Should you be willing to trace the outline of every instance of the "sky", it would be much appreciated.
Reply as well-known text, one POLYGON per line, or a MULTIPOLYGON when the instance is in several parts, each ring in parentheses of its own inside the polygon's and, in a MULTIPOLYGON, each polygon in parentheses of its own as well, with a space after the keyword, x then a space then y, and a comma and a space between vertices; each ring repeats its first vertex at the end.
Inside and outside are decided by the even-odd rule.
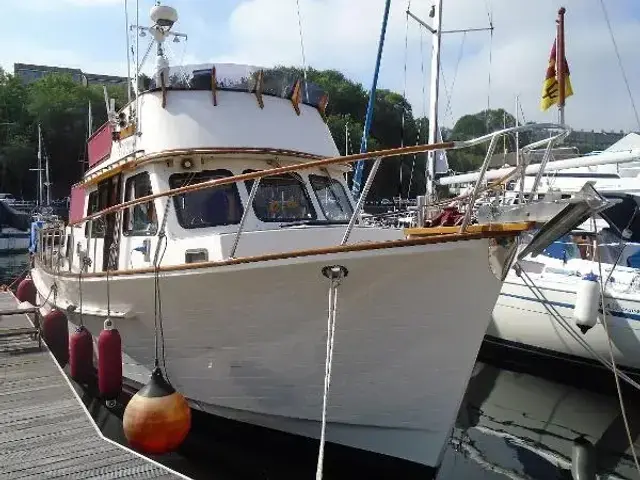
MULTIPOLYGON (((566 121, 573 129, 640 131, 640 125, 633 111, 631 97, 640 110, 640 65, 637 47, 640 36, 640 0, 443 0, 443 30, 488 27, 490 16, 494 26, 493 35, 486 31, 443 34, 439 119, 442 125, 451 127, 460 116, 489 108, 503 108, 514 114, 516 95, 521 103, 521 120, 556 122, 557 109, 542 112, 539 107, 542 85, 556 28, 555 21, 560 5, 566 8, 566 51, 574 94, 566 103, 566 121), (615 52, 612 31, 631 90, 630 96, 615 52), (603 1, 612 27, 610 32, 603 11, 603 1)), ((303 64, 297 5, 299 1, 306 65, 319 69, 334 68, 369 89, 372 81, 385 0, 168 0, 164 2, 178 9, 180 19, 174 28, 189 35, 187 43, 171 44, 171 64, 229 62, 265 66, 303 64)), ((15 62, 82 68, 85 72, 127 75, 125 0, 2 0, 4 47, 0 49, 0 66, 11 72, 15 62)), ((406 95, 417 117, 428 112, 431 34, 406 17, 407 0, 392 0, 377 88, 387 88, 406 95)), ((409 9, 417 16, 429 22, 428 13, 433 0, 411 0, 409 9)), ((148 13, 155 1, 139 0, 140 24, 148 24, 148 13)), ((129 23, 135 23, 136 0, 129 0, 129 23)), ((147 46, 148 37, 139 39, 141 50, 147 46)))

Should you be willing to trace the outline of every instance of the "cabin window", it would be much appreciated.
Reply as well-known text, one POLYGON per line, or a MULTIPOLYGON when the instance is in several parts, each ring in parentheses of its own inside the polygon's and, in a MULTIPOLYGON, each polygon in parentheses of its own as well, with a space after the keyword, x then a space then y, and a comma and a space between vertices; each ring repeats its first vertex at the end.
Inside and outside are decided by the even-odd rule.
MULTIPOLYGON (((284 222, 316 219, 316 213, 313 207, 302 179, 293 173, 275 176, 265 177, 261 179, 253 204, 254 212, 259 219, 265 222, 284 222)), ((244 182, 249 193, 253 185, 253 180, 244 182)), ((250 169, 243 173, 251 172, 250 169)))
POLYGON ((353 213, 352 207, 346 192, 342 184, 337 180, 328 176, 310 175, 309 177, 312 188, 327 220, 334 221, 348 221, 353 213))
MULTIPOLYGON (((92 224, 91 233, 91 238, 99 238, 104 237, 104 217, 100 217, 88 222, 85 225, 85 236, 88 237, 89 235, 89 225, 92 224)), ((98 190, 89 193, 88 199, 87 212, 87 216, 99 211, 99 201, 98 190)))
MULTIPOLYGON (((229 184, 218 187, 214 187, 179 195, 173 197, 178 220, 182 228, 189 229, 211 227, 235 224, 239 223, 243 212, 242 204, 236 184, 229 184)), ((232 176, 232 172, 225 170, 215 170, 198 172, 174 174, 170 176, 169 181, 171 189, 200 183, 220 178, 232 176)))
MULTIPOLYGON (((123 221, 123 235, 151 235, 155 235, 157 231, 157 217, 153 200, 145 203, 136 205, 124 210, 123 221)), ((125 186, 125 202, 151 195, 152 191, 149 174, 148 172, 143 172, 127 179, 125 186)))

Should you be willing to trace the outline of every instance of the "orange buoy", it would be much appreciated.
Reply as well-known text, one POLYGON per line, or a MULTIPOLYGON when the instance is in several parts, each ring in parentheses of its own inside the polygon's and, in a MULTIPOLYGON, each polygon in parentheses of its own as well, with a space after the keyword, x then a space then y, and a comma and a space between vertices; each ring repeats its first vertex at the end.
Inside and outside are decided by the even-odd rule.
POLYGON ((91 379, 93 375, 93 341, 91 333, 81 324, 70 337, 69 344, 69 353, 70 375, 76 382, 84 384, 88 383, 91 379))
POLYGON ((109 401, 116 400, 120 394, 122 389, 122 357, 121 338, 118 330, 114 328, 111 320, 107 319, 104 323, 104 329, 100 334, 98 340, 98 386, 101 397, 109 401))
POLYGON ((21 303, 26 301, 34 305, 36 304, 36 299, 37 291, 34 283, 31 278, 27 277, 20 282, 17 288, 16 292, 16 296, 21 303))
POLYGON ((170 452, 179 447, 189 433, 191 422, 191 411, 186 399, 171 386, 164 378, 160 369, 156 367, 152 373, 150 380, 129 402, 125 410, 123 418, 123 426, 125 435, 130 445, 136 450, 150 454, 162 454, 170 452))
POLYGON ((69 362, 69 342, 68 323, 66 315, 60 309, 53 309, 44 316, 42 323, 42 335, 47 345, 59 363, 62 368, 69 362))

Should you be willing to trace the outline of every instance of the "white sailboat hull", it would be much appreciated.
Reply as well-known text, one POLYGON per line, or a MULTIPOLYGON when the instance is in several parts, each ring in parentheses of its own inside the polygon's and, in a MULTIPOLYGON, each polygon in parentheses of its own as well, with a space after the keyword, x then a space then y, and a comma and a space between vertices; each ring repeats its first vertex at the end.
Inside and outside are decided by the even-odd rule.
MULTIPOLYGON (((164 272, 160 277, 166 368, 171 383, 189 399, 192 407, 217 415, 313 438, 319 438, 324 377, 329 283, 320 271, 325 265, 344 265, 349 272, 339 289, 338 310, 327 428, 327 441, 433 466, 439 464, 501 286, 488 265, 488 238, 453 242, 363 251, 353 251, 233 265, 164 272)), ((123 340, 125 381, 138 386, 147 382, 154 358, 154 279, 151 273, 114 276, 109 280, 110 307, 123 340)), ((104 276, 82 280, 83 320, 95 338, 100 334, 106 314, 107 289, 104 276)), ((46 298, 54 281, 58 284, 58 306, 79 305, 78 276, 56 276, 37 265, 31 272, 40 296, 46 298)), ((80 321, 77 311, 68 317, 75 325, 80 321)))
MULTIPOLYGON (((536 290, 529 288, 521 278, 511 271, 504 284, 493 312, 492 319, 487 334, 499 342, 526 349, 530 347, 546 350, 548 354, 558 353, 562 355, 594 361, 594 357, 575 337, 582 338, 599 354, 609 361, 609 344, 601 314, 596 325, 583 335, 574 321, 573 314, 579 277, 562 282, 534 278, 536 290), (569 331, 557 320, 558 316, 564 319, 569 331)), ((608 292, 605 298, 607 310, 607 323, 612 340, 614 357, 620 366, 640 370, 640 291, 632 289, 628 293, 608 292)))

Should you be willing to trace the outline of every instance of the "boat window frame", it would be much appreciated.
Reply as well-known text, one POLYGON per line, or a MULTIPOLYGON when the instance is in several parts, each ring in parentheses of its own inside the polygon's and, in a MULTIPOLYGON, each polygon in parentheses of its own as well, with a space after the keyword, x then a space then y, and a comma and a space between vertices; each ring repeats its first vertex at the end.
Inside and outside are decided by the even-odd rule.
MULTIPOLYGON (((85 238, 89 238, 89 225, 92 224, 91 233, 91 239, 100 238, 104 238, 105 234, 104 223, 103 217, 99 217, 91 221, 87 221, 85 225, 84 232, 85 238), (104 226, 101 230, 97 229, 100 225, 104 226)), ((87 197, 86 213, 85 216, 88 216, 99 211, 100 211, 99 204, 99 191, 97 187, 96 189, 88 192, 87 197), (94 208, 92 208, 92 200, 94 203, 94 208)))
MULTIPOLYGON (((318 215, 311 196, 308 190, 307 183, 304 177, 295 172, 284 173, 284 174, 261 177, 258 192, 265 182, 271 179, 289 177, 294 179, 300 183, 303 194, 306 200, 312 216, 308 218, 299 218, 295 217, 287 218, 264 218, 258 214, 256 207, 255 209, 256 198, 254 198, 253 203, 251 207, 256 218, 260 221, 266 223, 283 223, 303 221, 308 220, 310 221, 317 220, 318 215)), ((253 185, 254 180, 245 180, 244 184, 247 191, 247 195, 249 196, 253 185)), ((246 169, 241 172, 244 174, 260 172, 265 171, 260 169, 246 169)))
MULTIPOLYGON (((191 192, 184 194, 173 195, 173 205, 176 218, 180 227, 186 230, 195 230, 209 228, 215 228, 236 225, 240 223, 245 207, 241 197, 237 182, 233 183, 224 185, 217 187, 212 187, 205 190, 212 190, 221 189, 221 191, 231 189, 236 203, 239 209, 236 221, 211 225, 195 226, 186 225, 181 212, 183 211, 178 203, 180 198, 184 195, 198 192, 191 192)), ((172 189, 188 185, 192 185, 219 178, 231 177, 235 175, 230 170, 221 168, 210 170, 206 170, 174 172, 169 176, 168 180, 169 188, 172 189), (209 173, 209 176, 205 178, 200 182, 184 181, 180 185, 174 186, 172 182, 177 176, 186 179, 192 178, 193 179, 199 176, 204 176, 209 173)))
POLYGON ((309 184, 316 198, 318 204, 326 220, 334 222, 343 222, 347 225, 354 211, 354 207, 345 187, 342 182, 328 174, 324 174, 313 173, 308 175, 309 184), (314 187, 313 179, 315 179, 320 179, 323 181, 328 180, 328 184, 331 186, 337 184, 341 189, 344 195, 344 199, 346 199, 347 205, 350 211, 345 213, 346 217, 345 219, 339 219, 329 218, 322 202, 318 193, 314 187))
MULTIPOLYGON (((124 209, 122 215, 122 236, 155 236, 158 231, 158 214, 154 199, 148 202, 130 207, 124 209), (153 219, 152 223, 153 227, 149 230, 140 230, 128 229, 128 225, 133 211, 144 205, 150 205, 153 212, 153 219)), ((132 200, 148 195, 153 194, 153 188, 151 184, 151 179, 148 171, 143 171, 126 178, 124 185, 124 202, 132 200), (149 193, 141 196, 141 197, 129 198, 130 188, 131 183, 140 178, 146 176, 149 188, 149 193)))

